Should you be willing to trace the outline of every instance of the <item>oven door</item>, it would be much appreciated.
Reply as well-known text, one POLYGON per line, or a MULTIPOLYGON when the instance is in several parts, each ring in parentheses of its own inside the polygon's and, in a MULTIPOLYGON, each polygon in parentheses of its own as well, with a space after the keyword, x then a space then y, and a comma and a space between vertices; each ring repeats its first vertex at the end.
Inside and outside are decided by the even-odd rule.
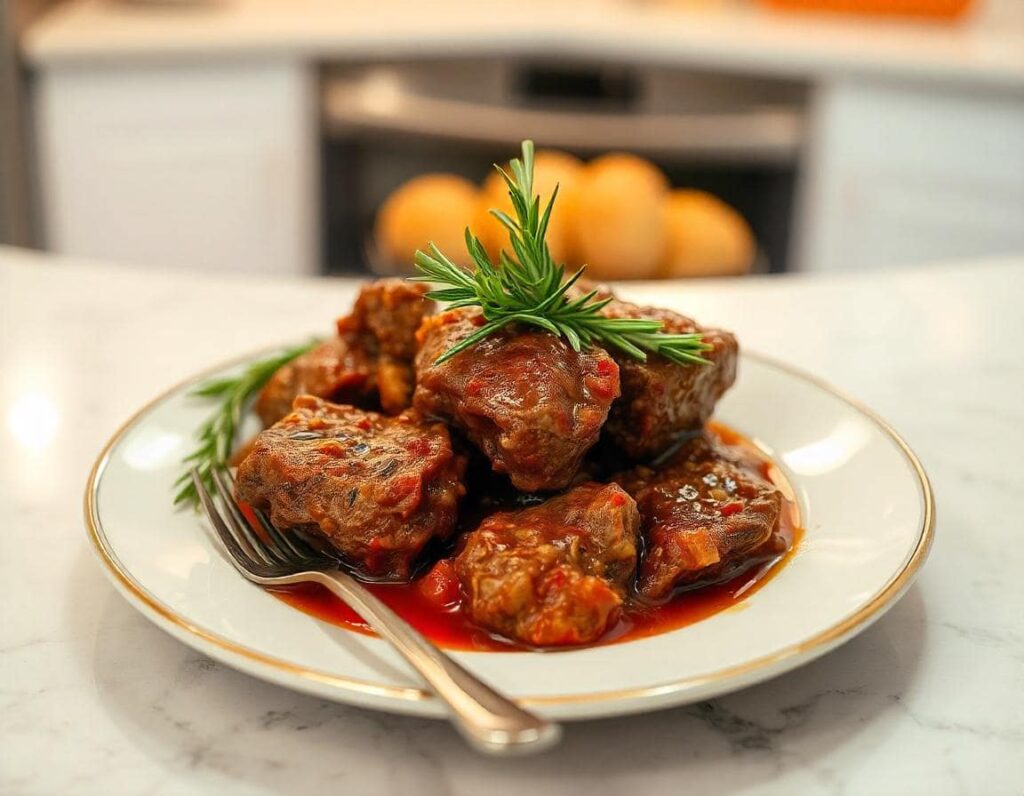
POLYGON ((629 151, 649 157, 665 171, 673 185, 708 190, 736 207, 750 222, 762 251, 758 270, 786 270, 796 168, 804 138, 805 94, 801 86, 787 83, 657 69, 558 63, 533 63, 499 60, 423 62, 331 69, 324 74, 322 102, 324 138, 326 251, 329 270, 351 270, 353 263, 372 270, 376 260, 367 241, 377 207, 396 186, 420 173, 446 171, 480 182, 493 163, 506 160, 524 138, 585 157, 609 151, 629 151))

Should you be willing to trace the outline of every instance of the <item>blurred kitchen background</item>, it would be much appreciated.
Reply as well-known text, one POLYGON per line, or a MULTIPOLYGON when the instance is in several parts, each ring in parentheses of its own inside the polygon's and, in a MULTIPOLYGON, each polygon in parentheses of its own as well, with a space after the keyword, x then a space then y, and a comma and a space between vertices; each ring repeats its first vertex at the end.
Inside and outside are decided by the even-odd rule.
POLYGON ((564 0, 557 2, 282 0, 6 0, 0 68, 0 242, 151 268, 289 274, 401 272, 429 236, 455 256, 467 223, 495 252, 501 243, 486 210, 505 201, 490 164, 508 160, 526 136, 538 142, 538 187, 562 186, 550 237, 557 257, 571 264, 588 263, 599 278, 648 278, 792 271, 853 271, 1024 250, 1024 0, 564 0))

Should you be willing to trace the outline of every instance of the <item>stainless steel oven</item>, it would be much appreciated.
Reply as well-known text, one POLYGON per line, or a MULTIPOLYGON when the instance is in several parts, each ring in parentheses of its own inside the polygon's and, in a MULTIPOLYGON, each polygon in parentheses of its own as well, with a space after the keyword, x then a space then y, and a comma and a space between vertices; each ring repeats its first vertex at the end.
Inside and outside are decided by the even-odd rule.
POLYGON ((643 154, 662 168, 674 185, 709 190, 737 208, 750 222, 762 254, 760 268, 779 272, 788 269, 797 166, 804 141, 806 87, 786 81, 641 66, 572 61, 487 58, 340 66, 326 70, 322 81, 324 250, 329 271, 367 262, 365 241, 376 210, 389 192, 407 179, 429 171, 448 171, 480 182, 494 162, 507 159, 524 137, 584 157, 615 150, 643 154))

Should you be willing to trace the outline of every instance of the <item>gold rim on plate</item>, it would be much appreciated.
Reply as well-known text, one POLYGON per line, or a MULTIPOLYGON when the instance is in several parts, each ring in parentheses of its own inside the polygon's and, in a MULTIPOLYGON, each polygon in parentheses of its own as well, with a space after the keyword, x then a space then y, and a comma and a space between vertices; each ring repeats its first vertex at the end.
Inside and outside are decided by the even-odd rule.
MULTIPOLYGON (((824 651, 838 644, 874 619, 900 597, 927 557, 934 537, 935 509, 932 488, 919 459, 903 438, 875 412, 818 377, 762 354, 743 351, 742 356, 775 368, 824 390, 861 413, 879 427, 900 449, 916 474, 924 503, 923 521, 915 548, 903 567, 864 605, 851 615, 808 639, 757 659, 705 674, 651 686, 613 690, 577 696, 528 696, 516 699, 524 705, 539 706, 588 704, 622 700, 648 700, 762 670, 817 649, 824 651)), ((415 702, 433 699, 431 692, 413 686, 403 687, 350 678, 312 669, 261 653, 195 625, 153 596, 126 571, 110 547, 102 528, 96 498, 103 473, 112 450, 135 424, 156 405, 180 390, 223 370, 251 360, 261 352, 256 352, 212 367, 169 388, 144 405, 119 428, 105 445, 91 470, 85 489, 84 518, 91 542, 110 576, 129 594, 176 629, 197 637, 227 652, 276 671, 363 695, 415 702)))

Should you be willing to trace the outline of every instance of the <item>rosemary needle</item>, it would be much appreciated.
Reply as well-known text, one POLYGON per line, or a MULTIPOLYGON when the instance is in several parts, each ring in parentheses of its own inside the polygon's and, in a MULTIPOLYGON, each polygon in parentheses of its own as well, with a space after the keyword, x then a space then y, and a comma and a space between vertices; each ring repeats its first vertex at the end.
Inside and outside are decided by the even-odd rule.
POLYGON ((478 238, 467 228, 465 232, 466 247, 476 267, 471 270, 455 264, 431 242, 428 252, 416 251, 414 263, 420 275, 411 279, 438 285, 427 297, 448 304, 448 308, 480 307, 486 324, 438 357, 436 363, 444 362, 497 331, 511 325, 532 326, 565 338, 574 351, 598 343, 616 348, 637 359, 645 360, 650 351, 679 364, 711 364, 701 354, 712 349, 700 333, 670 334, 662 332, 663 322, 654 319, 610 318, 600 312, 612 299, 598 299, 596 289, 574 299, 567 294, 585 272, 584 267, 566 279, 565 267, 554 263, 544 238, 558 191, 557 186, 543 211, 533 191, 534 146, 530 140, 522 142, 522 159, 513 159, 510 164, 511 174, 496 166, 507 184, 516 219, 497 209, 489 211, 507 228, 512 255, 502 250, 497 264, 493 263, 478 238))
POLYGON ((194 467, 205 485, 213 491, 212 472, 227 467, 238 428, 241 424, 242 414, 252 396, 264 386, 275 371, 313 347, 317 341, 310 341, 249 364, 236 376, 214 378, 200 384, 191 391, 190 395, 217 400, 217 406, 197 432, 197 447, 183 459, 184 471, 175 482, 176 492, 173 503, 197 505, 199 500, 189 473, 194 467))

